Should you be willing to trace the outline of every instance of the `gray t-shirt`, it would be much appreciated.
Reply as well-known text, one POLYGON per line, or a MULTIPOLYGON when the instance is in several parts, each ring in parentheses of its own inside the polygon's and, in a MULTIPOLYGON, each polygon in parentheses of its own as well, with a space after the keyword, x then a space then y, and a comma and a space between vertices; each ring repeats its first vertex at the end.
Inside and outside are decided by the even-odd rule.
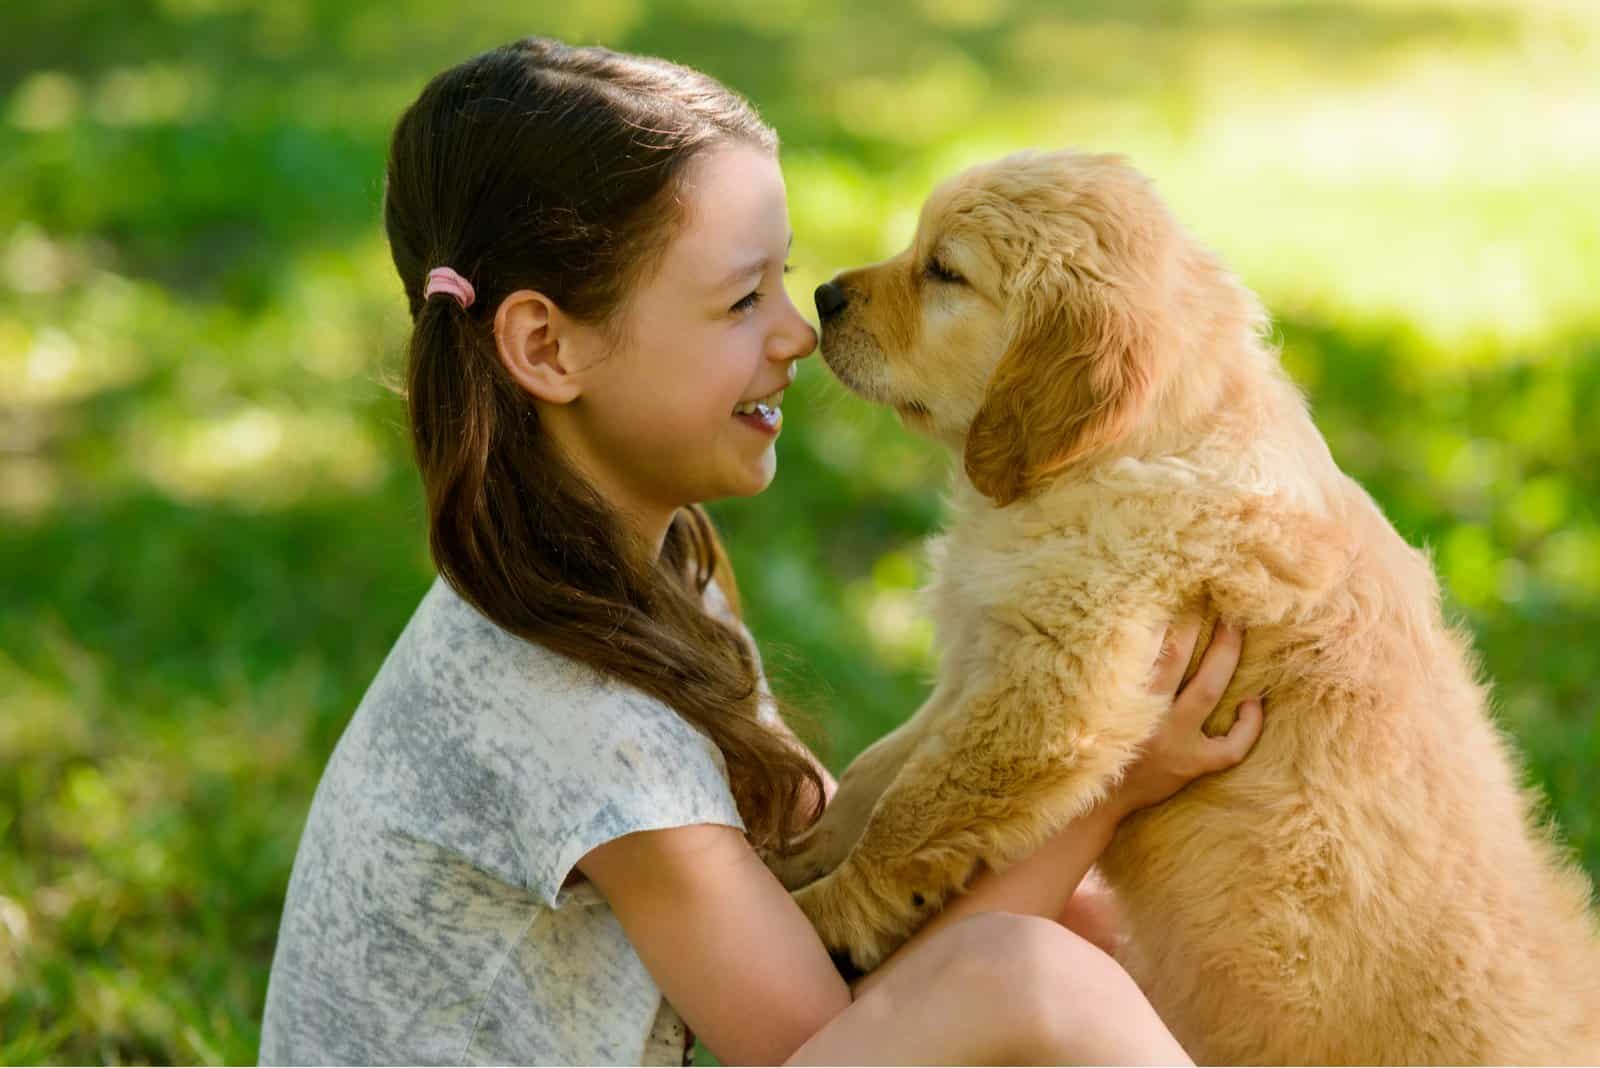
MULTIPOLYGON (((577 860, 597 845, 634 831, 710 822, 743 829, 720 752, 708 738, 662 703, 579 663, 500 629, 437 579, 393 647, 335 748, 318 786, 293 865, 266 997, 259 1057, 261 1064, 409 1063, 682 1064, 686 1030, 641 962, 604 899, 586 880, 563 887, 577 860)), ((707 607, 726 616, 726 605, 713 585, 707 607)))

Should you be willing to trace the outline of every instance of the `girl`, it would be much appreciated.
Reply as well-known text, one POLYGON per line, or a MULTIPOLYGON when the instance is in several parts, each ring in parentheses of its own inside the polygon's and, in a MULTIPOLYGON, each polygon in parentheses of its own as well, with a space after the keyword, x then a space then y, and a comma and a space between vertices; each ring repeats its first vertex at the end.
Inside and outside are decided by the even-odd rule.
POLYGON ((1083 934, 1108 942, 1105 912, 1074 890, 1124 815, 1244 756, 1261 725, 1255 702, 1225 740, 1198 731, 1238 660, 1239 634, 1214 640, 1193 683, 1178 693, 1198 623, 1175 624, 1151 684, 1175 699, 1165 726, 1108 800, 1005 873, 982 870, 968 890, 876 971, 849 986, 799 910, 761 861, 817 818, 834 782, 774 712, 719 541, 698 502, 759 492, 773 479, 782 392, 817 339, 781 284, 790 235, 775 136, 740 98, 704 75, 661 61, 530 38, 479 56, 436 77, 397 123, 388 164, 384 221, 413 319, 408 375, 409 423, 427 497, 431 551, 439 573, 340 739, 317 789, 293 868, 264 1009, 262 1063, 686 1063, 692 1029, 727 1063, 1185 1061, 1184 1055, 1126 975, 1083 934))

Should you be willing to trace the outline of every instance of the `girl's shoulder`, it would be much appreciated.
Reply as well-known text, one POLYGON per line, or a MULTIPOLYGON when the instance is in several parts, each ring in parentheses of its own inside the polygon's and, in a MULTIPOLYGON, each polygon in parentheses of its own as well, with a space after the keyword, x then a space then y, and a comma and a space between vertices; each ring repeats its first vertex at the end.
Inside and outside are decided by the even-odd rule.
MULTIPOLYGON (((441 577, 436 577, 420 602, 396 647, 412 658, 425 660, 436 666, 467 664, 472 668, 471 674, 502 683, 505 674, 566 689, 624 691, 632 690, 621 681, 589 665, 507 631, 480 612, 441 577)), ((714 578, 702 593, 701 601, 706 613, 735 630, 760 657, 754 641, 734 602, 714 578)))
POLYGON ((513 634, 486 618, 440 579, 425 594, 357 711, 328 770, 346 797, 382 796, 385 820, 413 835, 434 841, 531 887, 551 904, 577 858, 599 841, 638 829, 689 822, 718 822, 743 827, 730 790, 725 759, 711 739, 659 700, 594 668, 513 634))
POLYGON ((399 666, 405 685, 429 707, 452 710, 494 740, 504 734, 527 738, 531 730, 579 742, 584 736, 607 737, 634 732, 642 722, 652 723, 655 730, 687 738, 680 729, 699 734, 659 699, 596 667, 508 631, 481 613, 441 578, 436 579, 423 598, 392 654, 404 661, 399 666))

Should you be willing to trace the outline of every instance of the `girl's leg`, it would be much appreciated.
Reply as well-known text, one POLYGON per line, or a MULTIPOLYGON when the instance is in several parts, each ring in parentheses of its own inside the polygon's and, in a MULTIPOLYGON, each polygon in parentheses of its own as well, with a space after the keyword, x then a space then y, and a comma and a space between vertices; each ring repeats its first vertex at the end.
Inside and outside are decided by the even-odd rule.
POLYGON ((788 1064, 1187 1064, 1191 1063, 1128 975, 1105 953, 1061 925, 1043 918, 990 913, 971 916, 933 935, 905 955, 886 964, 881 979, 798 1050, 788 1064))

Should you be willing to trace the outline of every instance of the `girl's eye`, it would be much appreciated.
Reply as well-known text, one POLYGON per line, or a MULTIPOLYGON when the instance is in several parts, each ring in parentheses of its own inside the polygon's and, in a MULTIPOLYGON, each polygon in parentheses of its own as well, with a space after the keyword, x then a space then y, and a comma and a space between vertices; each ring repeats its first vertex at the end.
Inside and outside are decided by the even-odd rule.
MULTIPOLYGON (((760 290, 756 290, 748 294, 733 305, 730 310, 736 314, 741 314, 752 310, 764 296, 760 290)), ((793 268, 786 264, 782 272, 786 275, 793 273, 793 268)))
POLYGON ((929 260, 926 269, 930 276, 942 282, 953 284, 964 283, 964 278, 958 273, 948 268, 937 257, 929 260))

